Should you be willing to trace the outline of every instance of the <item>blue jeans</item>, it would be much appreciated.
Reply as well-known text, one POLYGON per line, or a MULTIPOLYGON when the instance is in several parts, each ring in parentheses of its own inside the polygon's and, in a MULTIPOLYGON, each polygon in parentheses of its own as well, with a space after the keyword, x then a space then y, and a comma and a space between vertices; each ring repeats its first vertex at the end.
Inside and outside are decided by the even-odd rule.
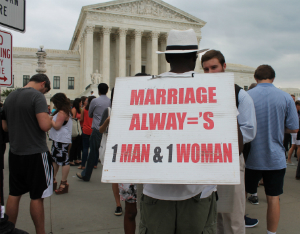
POLYGON ((82 146, 83 144, 82 161, 81 166, 84 167, 85 167, 86 162, 88 157, 89 145, 90 145, 89 143, 90 135, 87 135, 83 133, 82 136, 82 146))
POLYGON ((99 150, 102 137, 102 133, 99 132, 99 130, 93 129, 92 133, 90 136, 90 141, 89 139, 90 147, 90 152, 87 161, 85 169, 83 170, 81 174, 84 181, 89 181, 93 170, 94 165, 95 167, 95 162, 98 160, 99 156, 99 150))

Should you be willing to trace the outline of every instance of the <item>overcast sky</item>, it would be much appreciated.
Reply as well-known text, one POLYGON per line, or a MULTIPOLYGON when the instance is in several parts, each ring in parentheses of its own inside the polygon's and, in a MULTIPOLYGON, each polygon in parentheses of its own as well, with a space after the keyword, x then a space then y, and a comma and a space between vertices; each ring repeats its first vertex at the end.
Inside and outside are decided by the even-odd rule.
MULTIPOLYGON (((299 72, 297 68, 300 64, 300 0, 241 0, 190 0, 186 1, 178 0, 166 0, 166 2, 207 22, 202 31, 202 40, 200 44, 201 48, 208 48, 221 50, 225 56, 227 63, 236 63, 256 67, 262 64, 270 64, 275 70, 276 74, 275 85, 278 87, 295 87, 300 88, 299 72)), ((41 45, 45 45, 45 49, 61 49, 68 50, 82 6, 106 2, 101 0, 27 0, 26 34, 23 34, 12 31, 13 37, 13 44, 17 47, 32 47, 37 48, 41 45)))

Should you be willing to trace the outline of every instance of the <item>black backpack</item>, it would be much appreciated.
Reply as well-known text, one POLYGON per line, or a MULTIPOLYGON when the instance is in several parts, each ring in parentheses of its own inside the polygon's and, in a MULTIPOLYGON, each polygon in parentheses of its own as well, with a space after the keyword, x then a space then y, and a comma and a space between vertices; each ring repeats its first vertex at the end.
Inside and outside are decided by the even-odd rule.
POLYGON ((9 132, 5 132, 2 127, 2 114, 5 114, 3 113, 3 109, 1 106, 0 111, 0 145, 4 144, 8 142, 9 142, 8 133, 9 132))

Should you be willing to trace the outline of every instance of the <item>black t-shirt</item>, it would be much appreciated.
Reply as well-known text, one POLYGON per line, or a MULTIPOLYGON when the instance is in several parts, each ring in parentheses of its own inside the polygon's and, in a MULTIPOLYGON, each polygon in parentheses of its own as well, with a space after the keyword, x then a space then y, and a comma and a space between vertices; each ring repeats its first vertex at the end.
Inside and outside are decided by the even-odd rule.
POLYGON ((7 122, 10 141, 10 149, 13 154, 20 155, 28 155, 46 152, 48 151, 46 140, 46 134, 39 126, 36 114, 43 113, 43 112, 48 113, 47 103, 45 97, 42 93, 38 91, 33 88, 21 88, 16 90, 9 94, 5 101, 3 109, 4 109, 4 117, 7 122))

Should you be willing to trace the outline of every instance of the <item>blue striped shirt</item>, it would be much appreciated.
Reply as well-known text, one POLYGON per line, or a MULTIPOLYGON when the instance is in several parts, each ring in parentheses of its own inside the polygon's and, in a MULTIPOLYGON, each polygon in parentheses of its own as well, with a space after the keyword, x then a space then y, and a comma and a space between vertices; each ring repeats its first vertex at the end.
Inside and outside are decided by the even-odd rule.
POLYGON ((254 88, 248 91, 254 102, 257 124, 257 133, 255 138, 251 143, 251 149, 246 164, 246 168, 257 170, 278 170, 286 168, 285 147, 284 149, 283 143, 285 128, 293 130, 299 129, 299 121, 295 105, 295 103, 289 94, 277 88, 272 84, 268 83, 260 83, 254 88))
POLYGON ((238 109, 239 114, 237 117, 238 122, 243 136, 243 144, 247 143, 251 141, 255 138, 257 130, 257 126, 256 119, 254 104, 252 99, 247 92, 242 89, 239 93, 238 96, 238 100, 239 104, 238 109))

